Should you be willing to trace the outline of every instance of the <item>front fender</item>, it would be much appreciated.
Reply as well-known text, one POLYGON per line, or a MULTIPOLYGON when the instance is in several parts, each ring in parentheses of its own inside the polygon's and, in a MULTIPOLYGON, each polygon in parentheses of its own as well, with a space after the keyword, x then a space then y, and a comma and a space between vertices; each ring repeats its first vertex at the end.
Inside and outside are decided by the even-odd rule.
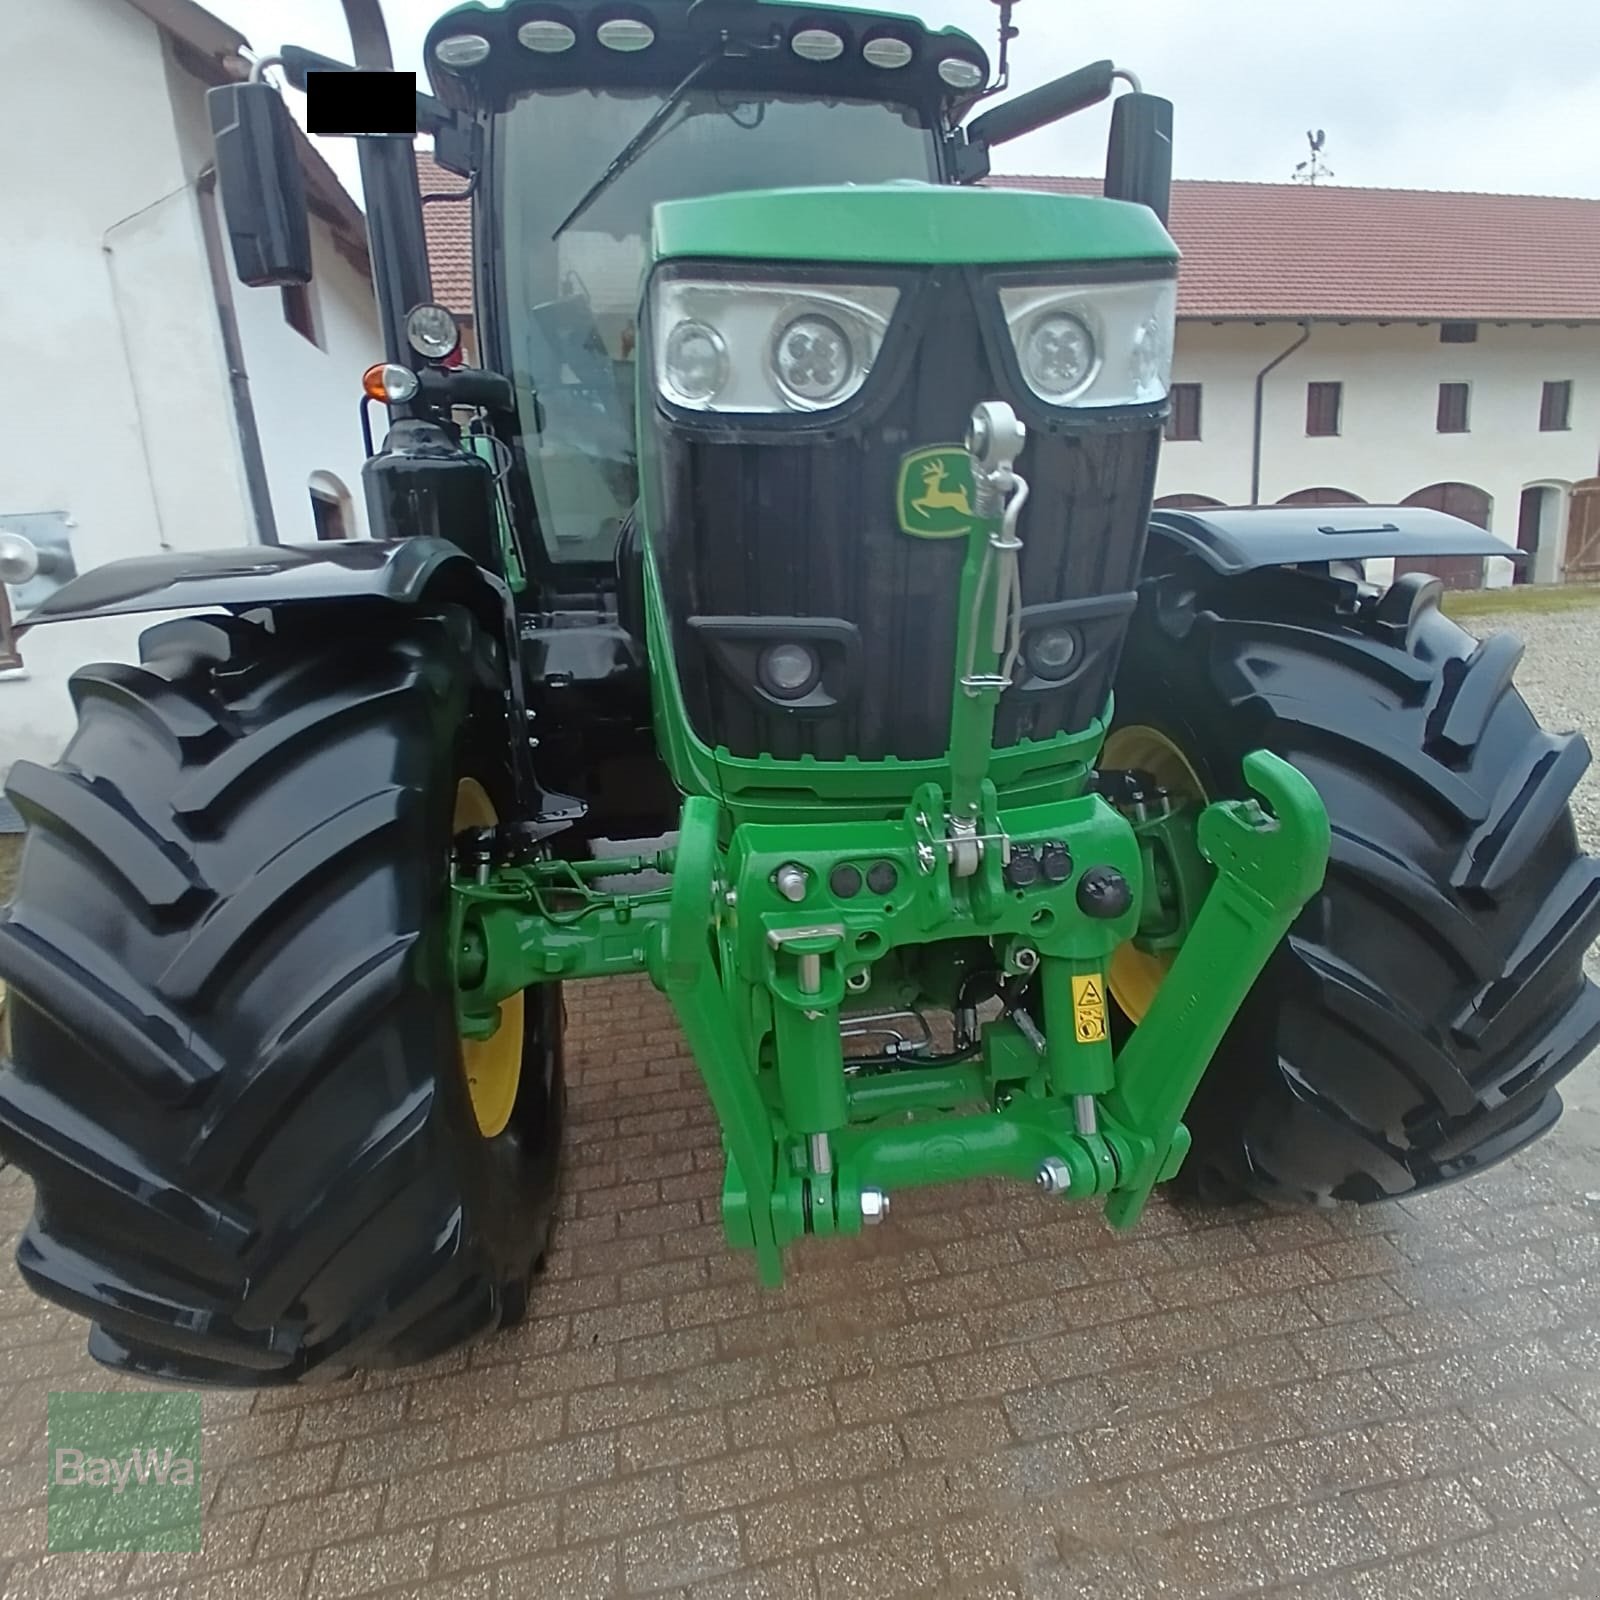
POLYGON ((503 585, 476 565, 459 547, 441 537, 387 541, 332 541, 307 545, 245 546, 225 550, 174 552, 107 563, 70 581, 32 610, 17 632, 47 623, 116 615, 211 607, 240 611, 299 602, 377 600, 412 606, 427 598, 461 599, 498 624, 508 600, 503 585))
POLYGON ((1497 556, 1518 562, 1527 556, 1478 526, 1432 509, 1410 506, 1372 506, 1359 504, 1205 509, 1201 511, 1157 510, 1150 520, 1151 554, 1175 547, 1202 560, 1221 575, 1237 575, 1264 567, 1388 557, 1497 556))

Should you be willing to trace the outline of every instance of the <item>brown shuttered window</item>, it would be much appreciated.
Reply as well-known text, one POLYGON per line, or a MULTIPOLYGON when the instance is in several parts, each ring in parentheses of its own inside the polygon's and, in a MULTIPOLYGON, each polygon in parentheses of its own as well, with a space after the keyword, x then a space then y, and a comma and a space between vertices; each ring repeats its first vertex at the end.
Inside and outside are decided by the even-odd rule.
POLYGON ((1570 416, 1572 385, 1571 380, 1550 381, 1543 384, 1539 426, 1541 431, 1567 431, 1570 427, 1570 416))
POLYGON ((1197 441, 1201 436, 1202 384, 1180 383, 1172 385, 1170 397, 1170 411, 1165 436, 1168 441, 1197 441))
POLYGON ((1436 424, 1439 433, 1464 433, 1469 431, 1469 385, 1464 382, 1448 382, 1439 384, 1436 424))
POLYGON ((1307 409, 1306 432, 1308 436, 1338 436, 1341 428, 1342 396, 1342 382, 1312 382, 1307 385, 1307 409))

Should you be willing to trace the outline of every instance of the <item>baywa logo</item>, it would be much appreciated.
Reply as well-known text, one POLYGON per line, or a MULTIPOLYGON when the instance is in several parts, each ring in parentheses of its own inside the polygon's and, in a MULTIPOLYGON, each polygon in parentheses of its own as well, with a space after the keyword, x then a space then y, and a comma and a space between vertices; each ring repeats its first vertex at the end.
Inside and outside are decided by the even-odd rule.
POLYGON ((899 526, 912 537, 931 539, 957 539, 969 535, 978 522, 975 510, 975 487, 971 457, 963 447, 951 445, 921 449, 903 458, 897 496, 899 526))
POLYGON ((201 1548, 201 1397, 192 1393, 120 1394, 52 1391, 48 1399, 48 1492, 47 1547, 50 1552, 184 1552, 201 1548))

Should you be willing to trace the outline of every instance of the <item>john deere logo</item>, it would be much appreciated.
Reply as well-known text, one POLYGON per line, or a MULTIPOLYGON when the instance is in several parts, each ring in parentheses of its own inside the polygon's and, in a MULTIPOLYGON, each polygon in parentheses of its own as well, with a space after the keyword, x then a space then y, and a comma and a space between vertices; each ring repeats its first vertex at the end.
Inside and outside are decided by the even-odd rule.
POLYGON ((914 537, 932 539, 953 539, 968 536, 977 522, 974 506, 975 489, 970 455, 958 445, 927 448, 908 455, 902 463, 898 489, 898 514, 901 530, 914 537))

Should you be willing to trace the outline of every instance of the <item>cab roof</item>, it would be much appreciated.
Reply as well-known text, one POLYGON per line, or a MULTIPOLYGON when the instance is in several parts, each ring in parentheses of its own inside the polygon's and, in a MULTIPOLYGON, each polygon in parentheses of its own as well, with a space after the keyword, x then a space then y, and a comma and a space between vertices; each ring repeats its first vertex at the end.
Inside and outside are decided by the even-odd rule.
POLYGON ((988 55, 972 36, 956 28, 929 29, 919 18, 896 12, 810 0, 537 0, 513 0, 495 6, 472 0, 446 13, 430 29, 423 51, 437 96, 457 109, 497 110, 528 90, 584 87, 671 86, 681 80, 726 34, 738 53, 708 74, 707 84, 757 85, 777 92, 882 100, 960 115, 982 94, 991 77, 988 55), (481 56, 480 60, 451 63, 449 56, 481 56), (483 44, 451 45, 465 37, 483 44))

